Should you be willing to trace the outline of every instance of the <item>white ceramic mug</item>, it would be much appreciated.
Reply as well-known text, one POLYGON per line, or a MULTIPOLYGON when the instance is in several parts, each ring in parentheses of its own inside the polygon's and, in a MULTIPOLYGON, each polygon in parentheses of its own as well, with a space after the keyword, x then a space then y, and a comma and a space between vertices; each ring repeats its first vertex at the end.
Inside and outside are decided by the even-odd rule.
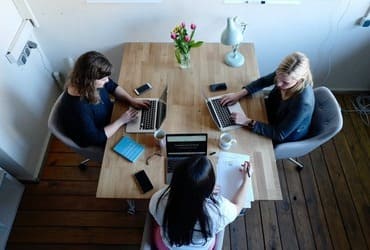
POLYGON ((165 143, 165 139, 166 133, 164 130, 160 129, 159 129, 155 131, 153 135, 157 145, 161 146, 159 147, 164 147, 165 143))
POLYGON ((233 144, 237 142, 236 139, 233 138, 231 134, 227 133, 223 133, 220 135, 219 142, 219 147, 224 150, 229 150, 232 145, 233 144))

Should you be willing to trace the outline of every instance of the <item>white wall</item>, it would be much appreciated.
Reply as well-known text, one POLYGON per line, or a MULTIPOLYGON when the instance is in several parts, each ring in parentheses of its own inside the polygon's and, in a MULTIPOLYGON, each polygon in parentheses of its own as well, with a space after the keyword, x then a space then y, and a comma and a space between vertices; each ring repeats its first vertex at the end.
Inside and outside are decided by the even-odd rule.
MULTIPOLYGON (((184 20, 186 23, 194 22, 199 26, 195 38, 209 42, 219 42, 219 37, 226 23, 226 17, 236 15, 249 24, 244 40, 255 43, 256 51, 261 74, 265 74, 273 70, 284 56, 294 51, 299 50, 304 52, 310 57, 316 85, 324 84, 332 89, 341 90, 370 90, 370 28, 364 28, 356 25, 356 21, 364 15, 369 5, 369 0, 302 0, 300 5, 223 4, 223 0, 203 0, 199 1, 169 0, 164 0, 160 3, 114 4, 87 4, 85 0, 28 0, 31 7, 40 24, 40 28, 36 32, 55 71, 65 71, 65 59, 69 56, 74 58, 86 51, 94 49, 105 53, 116 67, 117 71, 120 66, 122 51, 122 43, 131 41, 158 42, 170 42, 169 33, 175 25, 184 20)), ((113 77, 117 79, 118 71, 113 77)))
MULTIPOLYGON (((32 50, 26 65, 20 66, 16 64, 10 64, 5 56, 11 42, 22 20, 11 0, 1 0, 0 5, 1 22, 0 29, 0 118, 0 165, 15 176, 22 179, 35 179, 39 171, 50 135, 47 128, 47 120, 50 108, 56 97, 58 91, 48 71, 51 67, 47 59, 40 48, 32 50)), ((37 43, 39 47, 42 46, 35 36, 32 33, 31 40, 37 43)))

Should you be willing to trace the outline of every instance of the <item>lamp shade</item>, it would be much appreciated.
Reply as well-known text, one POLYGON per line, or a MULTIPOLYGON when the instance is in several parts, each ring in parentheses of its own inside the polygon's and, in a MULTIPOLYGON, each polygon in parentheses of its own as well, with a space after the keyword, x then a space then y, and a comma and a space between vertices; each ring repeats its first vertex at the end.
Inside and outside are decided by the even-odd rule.
POLYGON ((227 20, 227 25, 226 29, 222 32, 221 39, 221 43, 225 45, 232 45, 230 46, 236 45, 242 42, 243 38, 243 35, 240 29, 236 26, 235 22, 235 18, 228 17, 227 20))

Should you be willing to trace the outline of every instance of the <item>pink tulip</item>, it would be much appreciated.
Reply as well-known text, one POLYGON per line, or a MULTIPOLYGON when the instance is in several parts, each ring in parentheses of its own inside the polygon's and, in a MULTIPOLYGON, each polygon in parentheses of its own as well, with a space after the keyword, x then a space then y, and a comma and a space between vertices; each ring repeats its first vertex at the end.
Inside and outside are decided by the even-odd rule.
POLYGON ((186 42, 189 42, 190 41, 190 37, 189 36, 185 36, 185 38, 184 38, 186 42))
POLYGON ((196 28, 196 25, 195 24, 191 24, 190 28, 193 30, 197 29, 196 28))
POLYGON ((185 22, 182 22, 181 25, 184 29, 185 27, 185 22))
POLYGON ((175 40, 176 38, 176 34, 172 32, 171 33, 171 39, 175 40))

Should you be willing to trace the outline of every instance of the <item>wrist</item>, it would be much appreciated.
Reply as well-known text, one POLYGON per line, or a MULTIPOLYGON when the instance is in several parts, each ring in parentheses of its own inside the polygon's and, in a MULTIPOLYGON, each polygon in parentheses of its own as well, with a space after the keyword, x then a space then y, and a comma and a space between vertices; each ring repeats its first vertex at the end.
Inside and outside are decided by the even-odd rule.
POLYGON ((240 91, 239 92, 239 99, 243 97, 248 95, 248 90, 244 88, 240 91))
POLYGON ((247 124, 246 125, 248 129, 252 130, 253 129, 254 129, 256 122, 255 120, 251 119, 247 122, 247 124))

